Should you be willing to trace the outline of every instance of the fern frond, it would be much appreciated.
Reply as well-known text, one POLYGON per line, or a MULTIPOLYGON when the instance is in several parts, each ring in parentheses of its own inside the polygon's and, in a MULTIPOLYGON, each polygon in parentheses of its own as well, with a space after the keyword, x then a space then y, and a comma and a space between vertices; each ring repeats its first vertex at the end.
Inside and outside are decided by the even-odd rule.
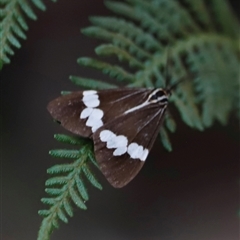
POLYGON ((96 48, 95 51, 99 56, 113 56, 113 55, 117 56, 119 61, 122 62, 124 62, 122 61, 128 62, 130 67, 133 67, 141 69, 144 67, 142 63, 135 58, 127 51, 120 48, 111 44, 104 44, 106 45, 102 45, 96 48))
MULTIPOLYGON (((239 53, 239 25, 225 0, 194 1, 190 0, 126 0, 124 1, 106 1, 106 6, 113 12, 120 16, 106 17, 91 17, 90 20, 93 25, 82 30, 82 34, 102 40, 104 43, 96 47, 95 53, 100 58, 114 57, 118 63, 113 64, 97 59, 82 57, 78 59, 79 65, 99 70, 104 74, 117 81, 116 85, 107 83, 95 79, 73 76, 69 77, 76 85, 87 88, 99 89, 116 87, 117 83, 122 83, 129 87, 165 87, 175 83, 181 79, 186 80, 177 86, 170 99, 171 105, 175 105, 185 123, 189 126, 200 130, 212 126, 215 121, 226 124, 231 113, 237 111, 240 118, 240 102, 239 53), (165 77, 167 57, 170 64, 169 72, 171 79, 167 84, 165 77)), ((93 165, 98 167, 93 154, 91 144, 84 139, 59 134, 54 137, 61 142, 81 146, 80 150, 53 150, 49 152, 53 157, 68 158, 70 162, 63 164, 59 164, 48 169, 48 173, 54 176, 46 181, 46 192, 51 196, 41 200, 51 207, 47 210, 40 210, 39 214, 44 217, 39 233, 38 240, 47 239, 53 229, 59 227, 59 219, 67 224, 68 218, 73 216, 72 202, 81 209, 86 209, 85 203, 89 198, 84 180, 90 182, 94 187, 102 189, 101 185, 94 176, 89 166, 93 165)), ((176 124, 172 116, 168 112, 163 126, 160 131, 160 137, 165 148, 171 152, 172 148, 168 132, 175 132, 176 124)), ((21 19, 20 29, 15 29, 19 36, 25 36, 22 30, 28 26, 21 19)), ((8 41, 13 45, 19 46, 19 42, 11 36, 8 41)), ((14 52, 8 45, 5 51, 9 54, 14 52)))
POLYGON ((60 149, 62 150, 56 149, 58 150, 53 150, 49 151, 49 154, 54 157, 59 158, 69 158, 74 159, 78 157, 79 155, 79 151, 77 150, 70 150, 60 149))
POLYGON ((166 132, 165 127, 162 127, 160 130, 160 135, 163 146, 170 152, 172 151, 172 147, 167 131, 166 132))
MULTIPOLYGON (((99 57, 115 57, 119 60, 119 64, 115 65, 95 59, 81 58, 77 61, 81 65, 94 68, 103 72, 116 80, 124 82, 129 87, 162 87, 173 84, 181 79, 186 80, 178 85, 170 100, 178 109, 184 122, 191 127, 201 130, 212 125, 216 120, 225 125, 231 113, 239 109, 239 87, 238 67, 239 63, 238 53, 240 52, 238 38, 239 26, 226 1, 222 0, 220 5, 216 0, 212 0, 207 3, 203 1, 195 1, 185 0, 181 1, 169 0, 127 0, 123 1, 105 1, 106 7, 121 17, 91 17, 90 20, 93 25, 82 30, 83 34, 105 41, 107 44, 102 44, 94 50, 99 57), (171 76, 171 83, 165 83, 165 71, 169 48, 171 52, 170 57, 171 67, 169 71, 171 76)), ((170 150, 170 143, 167 134, 168 126, 161 134, 165 146, 170 150)), ((103 87, 96 80, 94 88, 103 87)), ((78 84, 85 86, 82 80, 78 84)))
MULTIPOLYGON (((46 8, 42 0, 10 0, 6 1, 4 0, 0 0, 1 7, 0 22, 0 60, 5 64, 10 63, 10 56, 14 54, 13 47, 20 48, 21 46, 19 39, 26 39, 26 34, 24 33, 28 30, 28 26, 25 17, 29 18, 33 20, 37 20, 37 17, 33 10, 33 6, 45 12, 46 8)), ((57 0, 51 0, 55 2, 57 0)))
POLYGON ((52 167, 47 170, 47 173, 51 174, 55 174, 68 172, 72 171, 74 167, 73 165, 66 164, 62 164, 60 165, 56 165, 52 167))
POLYGON ((64 190, 65 189, 53 188, 46 188, 45 191, 47 193, 50 195, 57 195, 61 194, 64 190))
POLYGON ((104 82, 100 82, 102 81, 92 79, 79 77, 75 76, 70 76, 70 80, 75 84, 82 87, 89 89, 93 89, 93 88, 98 89, 105 89, 114 88, 118 87, 116 85, 104 82), (98 87, 96 88, 96 84, 98 87))
POLYGON ((89 199, 88 192, 87 192, 83 182, 79 176, 76 176, 76 185, 78 189, 79 192, 81 192, 82 198, 86 201, 89 199))
POLYGON ((90 182, 92 185, 101 190, 102 188, 101 184, 100 184, 96 178, 94 176, 90 170, 90 169, 85 166, 82 167, 84 173, 86 177, 90 182))
MULTIPOLYGON (((126 50, 130 50, 129 51, 132 55, 137 57, 139 59, 143 60, 146 58, 152 57, 151 56, 151 54, 147 51, 137 46, 132 40, 127 38, 123 35, 119 35, 118 33, 109 32, 109 31, 102 28, 96 26, 92 26, 84 29, 82 29, 82 33, 88 36, 95 37, 99 39, 104 40, 110 42, 114 42, 114 45, 112 46, 120 46, 126 50)), ((117 23, 119 24, 120 23, 116 20, 117 23)), ((134 29, 136 32, 136 30, 134 27, 132 30, 134 29)))
MULTIPOLYGON (((118 43, 118 38, 124 38, 126 42, 127 41, 131 42, 137 46, 141 49, 143 49, 148 52, 159 51, 163 49, 163 47, 161 43, 154 38, 154 36, 147 32, 146 32, 132 23, 127 21, 126 20, 114 17, 90 17, 90 20, 94 25, 99 26, 98 31, 93 34, 91 34, 92 30, 91 32, 88 28, 82 30, 83 33, 89 36, 99 38, 103 40, 111 40, 114 44, 118 43), (108 34, 115 38, 109 39, 104 39, 101 37, 101 33, 105 33, 107 31, 108 34)), ((120 44, 124 43, 121 40, 120 44)))
POLYGON ((173 133, 174 132, 176 131, 176 124, 174 120, 171 115, 167 114, 166 115, 165 120, 165 124, 168 130, 173 133))
POLYGON ((116 66, 89 58, 83 57, 85 58, 80 58, 78 59, 78 63, 83 66, 86 66, 100 70, 105 74, 107 74, 111 77, 116 79, 117 80, 121 81, 132 82, 135 80, 134 75, 131 74, 126 71, 122 68, 118 66, 116 66))
POLYGON ((233 43, 226 39, 213 36, 213 41, 206 39, 201 44, 201 51, 197 52, 197 54, 189 54, 187 61, 192 72, 197 76, 194 80, 195 89, 196 93, 195 97, 197 103, 201 105, 202 109, 202 118, 203 124, 207 127, 211 126, 216 118, 220 123, 225 124, 228 122, 228 117, 233 109, 235 102, 235 93, 239 91, 239 76, 238 69, 239 61, 236 50, 233 43))
POLYGON ((88 180, 92 185, 101 190, 102 186, 94 176, 90 169, 90 165, 92 165, 92 161, 94 161, 94 165, 98 166, 92 156, 92 143, 88 140, 86 140, 61 134, 54 135, 58 141, 70 144, 75 146, 80 144, 81 148, 79 151, 73 150, 54 150, 49 152, 51 156, 70 159, 72 161, 68 163, 55 165, 47 170, 48 174, 54 175, 46 181, 46 187, 45 191, 51 196, 40 200, 51 207, 47 210, 40 210, 39 214, 44 217, 38 236, 38 240, 48 239, 52 231, 59 226, 59 220, 68 223, 68 217, 73 217, 73 209, 72 205, 73 203, 78 207, 84 210, 87 209, 85 202, 89 199, 89 197, 84 180, 88 180))
POLYGON ((57 141, 64 143, 75 145, 84 145, 86 142, 87 141, 83 139, 75 136, 71 136, 63 134, 55 134, 54 137, 57 141))

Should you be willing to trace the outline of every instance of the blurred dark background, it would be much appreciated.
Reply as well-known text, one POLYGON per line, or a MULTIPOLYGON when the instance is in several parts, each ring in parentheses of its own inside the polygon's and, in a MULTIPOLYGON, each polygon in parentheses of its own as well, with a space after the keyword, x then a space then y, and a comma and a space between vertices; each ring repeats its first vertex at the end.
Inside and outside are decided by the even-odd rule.
MULTIPOLYGON (((229 125, 224 127, 217 124, 213 127, 203 132, 196 131, 183 124, 180 118, 176 114, 177 133, 170 135, 174 151, 170 154, 163 148, 158 140, 141 172, 129 185, 122 189, 113 189, 99 172, 95 171, 98 178, 103 185, 103 192, 88 185, 90 199, 87 203, 88 210, 84 211, 76 209, 74 217, 70 219, 69 224, 61 223, 60 230, 56 230, 52 236, 52 240, 102 239, 107 240, 166 240, 239 240, 239 141, 238 122, 232 119, 229 125)), ((69 0, 59 1, 55 4, 47 0, 47 9, 46 13, 36 10, 38 21, 28 21, 30 29, 27 33, 28 41, 21 41, 22 46, 11 59, 11 65, 5 65, 1 73, 1 178, 2 182, 1 211, 1 234, 2 240, 35 240, 42 218, 38 216, 37 211, 48 207, 40 202, 41 197, 46 197, 44 182, 48 177, 45 170, 55 164, 62 163, 64 159, 53 159, 47 153, 51 149, 68 147, 53 140, 54 133, 68 133, 54 122, 46 110, 46 106, 48 102, 59 95, 61 90, 74 90, 78 88, 68 80, 69 75, 75 75, 105 79, 103 75, 95 71, 79 67, 76 62, 77 58, 81 56, 94 56, 94 48, 99 41, 82 36, 79 29, 90 25, 87 16, 112 14, 103 6, 103 1, 89 0, 80 1, 69 0)), ((235 10, 239 10, 239 1, 231 1, 235 10)))

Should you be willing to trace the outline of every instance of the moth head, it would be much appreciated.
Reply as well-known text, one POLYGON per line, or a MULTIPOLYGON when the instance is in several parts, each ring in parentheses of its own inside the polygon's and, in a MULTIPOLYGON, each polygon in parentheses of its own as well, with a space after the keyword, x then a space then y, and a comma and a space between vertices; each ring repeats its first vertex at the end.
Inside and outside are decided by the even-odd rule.
POLYGON ((161 103, 159 104, 164 105, 168 103, 168 101, 169 93, 165 90, 161 88, 157 88, 159 89, 155 89, 149 96, 148 101, 151 103, 161 103))

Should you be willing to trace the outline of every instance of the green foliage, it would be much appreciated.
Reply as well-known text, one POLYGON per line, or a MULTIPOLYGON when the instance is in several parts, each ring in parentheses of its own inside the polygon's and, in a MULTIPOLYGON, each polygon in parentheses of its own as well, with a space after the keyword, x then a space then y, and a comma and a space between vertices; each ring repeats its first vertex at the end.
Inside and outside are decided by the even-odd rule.
MULTIPOLYGON (((184 122, 191 127, 201 130, 212 125, 216 120, 223 124, 227 124, 230 114, 235 111, 239 112, 239 56, 239 25, 227 2, 223 1, 210 0, 207 5, 204 1, 196 1, 184 0, 180 1, 166 0, 127 0, 123 1, 105 1, 106 7, 122 17, 91 17, 90 20, 93 25, 82 30, 82 34, 102 40, 107 43, 102 44, 94 50, 99 57, 115 57, 119 63, 114 65, 100 60, 82 57, 77 60, 80 65, 97 69, 129 87, 167 87, 183 78, 185 81, 177 86, 170 100, 177 108, 184 122), (165 82, 166 61, 169 56, 171 65, 169 73, 171 79, 169 84, 165 82), (169 48, 171 53, 168 57, 169 48)), ((85 87, 104 88, 101 82, 92 80, 95 86, 86 84, 85 78, 79 78, 78 85, 85 87)), ((162 129, 160 134, 165 147, 171 150, 167 129, 162 129)))
POLYGON ((116 85, 104 82, 101 82, 94 79, 85 78, 81 77, 74 76, 70 76, 70 79, 73 83, 82 87, 93 89, 110 89, 118 87, 116 85))
MULTIPOLYGON (((170 86, 181 79, 185 80, 176 87, 170 99, 171 103, 169 107, 175 106, 185 123, 190 127, 202 130, 213 125, 216 120, 223 124, 227 124, 229 116, 236 113, 240 118, 239 91, 239 43, 239 24, 230 9, 226 0, 195 1, 189 0, 127 0, 123 1, 105 1, 106 6, 117 15, 109 17, 90 17, 93 26, 82 29, 82 33, 90 37, 97 38, 105 42, 94 49, 99 59, 84 57, 78 59, 79 65, 99 70, 117 82, 129 87, 163 87, 170 86), (165 82, 166 64, 168 58, 170 65, 169 73, 171 82, 165 82), (114 60, 114 64, 106 61, 107 56, 114 60)), ((48 239, 52 230, 58 226, 59 219, 66 223, 69 216, 73 215, 71 200, 81 209, 86 209, 85 202, 89 197, 83 182, 82 175, 86 177, 94 187, 101 188, 101 186, 90 171, 89 163, 95 164, 91 143, 84 140, 63 135, 55 135, 59 141, 81 146, 81 150, 56 150, 49 152, 53 156, 74 159, 73 163, 54 166, 47 173, 57 175, 46 182, 46 192, 52 196, 41 200, 52 207, 48 210, 43 210, 39 212, 44 218, 39 234, 39 240, 48 239)), ((176 124, 171 114, 168 111, 160 134, 164 147, 171 152, 172 148, 168 134, 176 130, 176 124)), ((86 88, 98 89, 113 88, 117 85, 83 77, 71 76, 70 79, 79 86, 86 88)))
POLYGON ((40 210, 39 214, 44 217, 39 231, 38 240, 48 239, 52 231, 59 226, 59 220, 68 223, 68 217, 73 217, 73 209, 72 205, 73 203, 78 207, 84 210, 88 209, 85 204, 89 197, 84 181, 84 180, 88 180, 93 186, 101 190, 102 186, 94 176, 90 169, 90 165, 94 165, 98 167, 92 154, 93 150, 91 141, 76 137, 69 136, 61 134, 56 134, 54 138, 61 142, 77 146, 81 146, 80 150, 53 150, 49 152, 51 156, 61 158, 72 160, 68 163, 56 165, 48 169, 47 171, 52 177, 46 181, 46 193, 51 196, 40 200, 51 207, 47 210, 40 210))
MULTIPOLYGON (((37 17, 32 8, 32 5, 45 12, 46 8, 42 0, 0 0, 0 62, 5 63, 10 63, 10 59, 9 56, 14 54, 13 47, 18 48, 22 47, 18 39, 26 39, 26 35, 25 32, 29 29, 25 18, 26 17, 36 21, 37 17)), ((51 0, 55 2, 57 0, 51 0)), ((0 67, 1 70, 2 63, 0 67)))

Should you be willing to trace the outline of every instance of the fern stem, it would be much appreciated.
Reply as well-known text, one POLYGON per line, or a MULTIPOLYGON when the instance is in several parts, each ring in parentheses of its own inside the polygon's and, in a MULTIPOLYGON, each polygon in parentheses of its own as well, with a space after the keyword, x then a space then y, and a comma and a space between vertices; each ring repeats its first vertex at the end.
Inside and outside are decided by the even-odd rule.
MULTIPOLYGON (((70 203, 71 200, 80 208, 84 210, 87 209, 85 203, 88 199, 88 194, 82 181, 80 177, 83 171, 87 178, 91 183, 91 184, 100 189, 102 188, 101 186, 92 174, 89 169, 88 162, 93 160, 89 160, 89 153, 91 156, 92 148, 92 144, 87 144, 82 147, 80 151, 78 151, 79 157, 73 163, 62 165, 55 166, 49 169, 50 174, 62 172, 68 172, 67 176, 61 177, 54 177, 49 179, 46 183, 47 186, 52 185, 63 185, 62 189, 58 191, 58 189, 54 188, 48 188, 47 191, 49 194, 54 195, 55 198, 46 198, 42 199, 42 202, 52 205, 48 210, 39 211, 39 214, 44 216, 39 232, 38 236, 38 240, 48 240, 54 228, 57 228, 59 219, 66 223, 68 222, 67 214, 70 218, 73 214, 72 209, 70 203)), ((69 139, 67 140, 72 141, 71 137, 67 138, 64 136, 64 140, 69 139)), ((71 158, 72 154, 68 154, 66 157, 71 158)), ((62 140, 62 135, 59 139, 62 140)))

